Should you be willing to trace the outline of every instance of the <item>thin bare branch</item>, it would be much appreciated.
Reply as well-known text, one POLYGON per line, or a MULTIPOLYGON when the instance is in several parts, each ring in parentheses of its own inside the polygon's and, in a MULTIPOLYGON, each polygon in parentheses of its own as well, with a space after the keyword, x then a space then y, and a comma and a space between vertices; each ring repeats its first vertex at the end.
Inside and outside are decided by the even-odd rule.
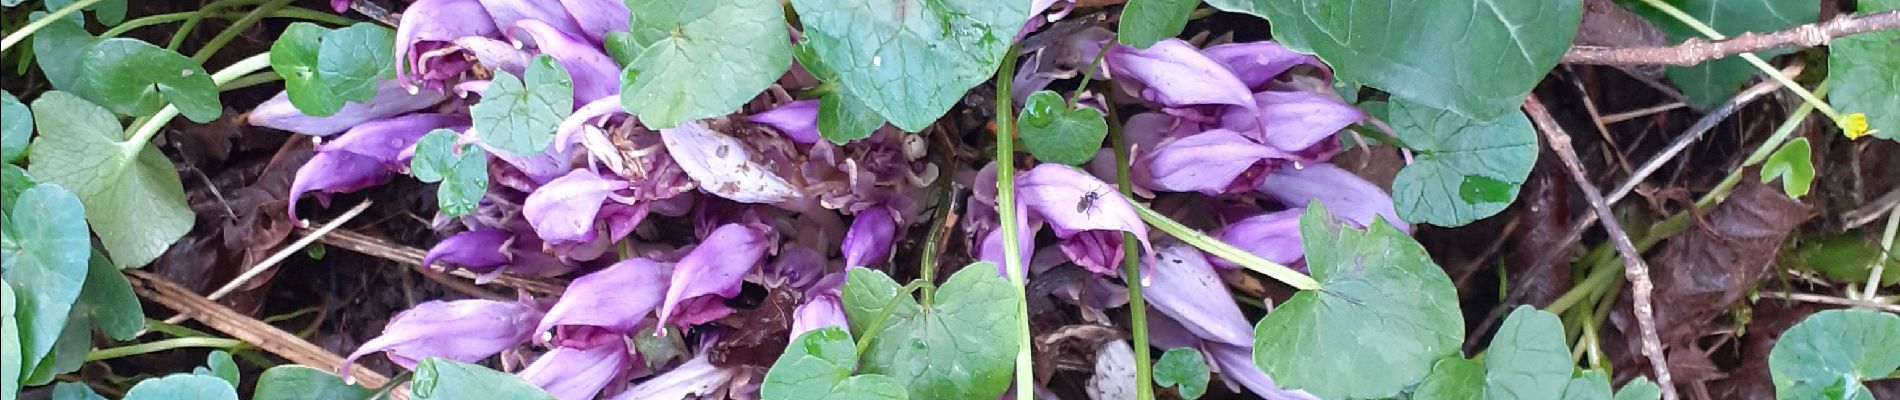
MULTIPOLYGON (((411 247, 392 243, 385 240, 345 230, 337 230, 321 237, 320 242, 327 245, 408 265, 426 275, 439 272, 429 270, 420 263, 427 256, 425 251, 411 247)), ((506 274, 493 278, 492 282, 544 296, 558 295, 564 291, 565 282, 531 279, 506 274)), ((477 275, 465 270, 457 269, 449 274, 466 279, 478 279, 477 275)), ((310 234, 309 229, 299 229, 299 234, 310 234)))
MULTIPOLYGON (((286 331, 234 311, 160 276, 137 269, 122 270, 130 281, 134 290, 139 296, 160 304, 177 312, 182 316, 197 320, 214 329, 295 363, 327 371, 338 371, 343 364, 343 358, 286 331)), ((388 383, 388 378, 361 366, 351 369, 351 375, 368 387, 380 387, 388 383)))
POLYGON ((1558 156, 1591 205, 1625 264, 1626 278, 1632 283, 1635 313, 1641 333, 1642 349, 1655 371, 1656 381, 1661 388, 1664 400, 1674 400, 1678 399, 1657 332, 1651 295, 1654 289, 1646 263, 1626 232, 1622 229, 1600 192, 1590 181, 1571 145, 1570 138, 1555 121, 1533 93, 1526 100, 1524 108, 1547 139, 1547 144, 1558 156))
POLYGON ((1792 46, 1811 47, 1827 45, 1834 39, 1852 35, 1900 28, 1900 10, 1841 16, 1826 22, 1802 25, 1776 32, 1762 34, 1748 33, 1725 40, 1709 42, 1696 37, 1673 46, 1663 47, 1632 47, 1572 46, 1562 59, 1562 63, 1606 65, 1665 65, 1688 66, 1733 55, 1792 46))

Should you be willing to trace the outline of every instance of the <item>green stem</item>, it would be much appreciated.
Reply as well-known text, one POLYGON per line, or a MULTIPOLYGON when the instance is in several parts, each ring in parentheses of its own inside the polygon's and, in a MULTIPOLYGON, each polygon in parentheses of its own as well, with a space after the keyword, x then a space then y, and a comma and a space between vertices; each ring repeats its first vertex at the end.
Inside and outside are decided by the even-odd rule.
POLYGON ((1881 244, 1881 251, 1889 256, 1878 257, 1874 262, 1871 273, 1865 286, 1863 299, 1869 302, 1875 301, 1878 287, 1882 279, 1887 260, 1894 251, 1894 246, 1897 230, 1900 226, 1900 206, 1889 211, 1889 217, 1884 228, 1881 244))
POLYGON ((104 0, 79 0, 73 3, 47 14, 39 19, 30 22, 24 27, 19 30, 5 36, 4 39, 0 39, 0 52, 9 49, 35 32, 75 12, 98 3, 104 0))
POLYGON ((1095 72, 1103 61, 1107 52, 1116 44, 1116 41, 1111 39, 1104 44, 1093 59, 1087 69, 1083 72, 1082 79, 1074 93, 1067 102, 1067 109, 1075 109, 1083 91, 1091 81, 1095 72))
POLYGON ((244 76, 219 86, 219 91, 230 91, 249 87, 260 84, 278 81, 283 78, 274 72, 266 71, 244 76))
MULTIPOLYGON (((1146 280, 1142 275, 1138 254, 1141 250, 1133 233, 1123 232, 1123 246, 1122 265, 1129 298, 1130 326, 1135 356, 1136 398, 1140 400, 1153 399, 1152 370, 1149 337, 1146 327, 1146 310, 1145 299, 1142 293, 1146 280)), ((1126 142, 1113 102, 1104 97, 1107 113, 1108 133, 1115 156, 1118 189, 1121 195, 1128 198, 1133 198, 1130 168, 1130 150, 1126 142)))
POLYGON ((229 8, 245 5, 260 3, 265 0, 218 0, 199 8, 197 15, 184 21, 175 31, 166 48, 175 51, 179 50, 189 35, 202 20, 210 13, 229 8))
POLYGON ((234 339, 195 337, 181 337, 131 345, 97 350, 87 353, 86 362, 92 362, 182 348, 212 348, 229 350, 244 345, 243 341, 234 339))
POLYGON ((1265 259, 1176 222, 1139 203, 1130 202, 1143 220, 1182 241, 1208 253, 1237 264, 1245 268, 1267 276, 1300 290, 1319 290, 1320 284, 1311 277, 1280 264, 1265 259))
MULTIPOLYGON (((117 37, 135 29, 178 21, 183 21, 195 18, 215 18, 231 20, 240 18, 245 14, 238 12, 219 12, 207 14, 202 11, 194 11, 152 15, 128 21, 112 28, 99 35, 100 38, 117 37)), ((334 14, 298 7, 286 7, 269 15, 268 18, 282 18, 303 20, 338 25, 351 25, 354 21, 334 14)))
MULTIPOLYGON (((934 302, 934 293, 936 277, 937 259, 936 255, 939 250, 937 243, 941 238, 942 231, 933 227, 928 233, 920 257, 920 278, 929 284, 922 286, 922 293, 920 302, 925 308, 929 308, 934 302)), ((950 202, 955 201, 950 185, 946 184, 941 186, 942 198, 938 211, 932 220, 941 223, 947 218, 951 207, 950 202)))
POLYGON ((920 287, 928 287, 932 285, 928 282, 920 279, 912 281, 904 286, 888 300, 884 307, 866 328, 862 335, 858 338, 855 346, 858 354, 863 354, 871 338, 875 337, 884 327, 886 321, 893 312, 899 300, 907 298, 920 287))
MULTIPOLYGON (((163 126, 169 123, 171 119, 179 115, 179 111, 176 106, 168 104, 135 130, 128 141, 124 142, 122 150, 128 152, 127 159, 135 159, 137 153, 145 148, 145 144, 161 130, 163 126)), ((212 74, 214 84, 222 86, 244 76, 270 67, 269 53, 260 53, 244 59, 212 74)))
POLYGON ((1013 111, 1014 107, 1011 103, 1010 84, 1014 74, 1016 45, 1012 44, 1004 54, 1013 55, 1002 60, 996 76, 996 148, 998 212, 1002 231, 1005 270, 1014 286, 1014 295, 1021 320, 1017 327, 1018 350, 1015 361, 1015 385, 1018 400, 1032 400, 1035 391, 1031 350, 1032 345, 1026 298, 1026 272, 1020 260, 1021 252, 1019 248, 1014 190, 1013 111))
MULTIPOLYGON (((1740 57, 1797 95, 1827 116, 1845 130, 1849 130, 1850 137, 1857 137, 1860 132, 1855 132, 1849 128, 1848 120, 1814 94, 1782 74, 1775 68, 1753 53, 1741 53, 1740 57)), ((1729 38, 1678 8, 1662 0, 1642 0, 1646 4, 1655 8, 1713 40, 1725 40, 1729 38)))
POLYGON ((243 17, 211 39, 193 55, 193 59, 202 64, 237 37, 244 31, 280 9, 287 6, 296 0, 272 0, 253 9, 243 17))

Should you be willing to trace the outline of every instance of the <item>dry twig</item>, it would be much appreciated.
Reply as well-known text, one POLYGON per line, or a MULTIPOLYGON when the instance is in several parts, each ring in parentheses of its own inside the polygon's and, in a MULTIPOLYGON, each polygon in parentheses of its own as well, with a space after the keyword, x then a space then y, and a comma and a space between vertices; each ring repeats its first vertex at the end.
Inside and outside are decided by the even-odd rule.
MULTIPOLYGON (((182 316, 197 320, 214 329, 295 363, 327 371, 338 371, 344 362, 341 357, 285 331, 232 310, 162 277, 142 270, 128 269, 123 271, 130 281, 134 290, 139 296, 158 303, 177 312, 182 316)), ((351 376, 368 387, 380 387, 388 383, 388 378, 369 369, 360 367, 351 369, 351 376)))
MULTIPOLYGON (((426 255, 425 251, 411 247, 390 243, 385 240, 345 230, 337 230, 321 237, 320 243, 408 265, 427 276, 440 273, 430 270, 421 264, 426 255)), ((544 296, 557 295, 564 291, 565 283, 523 278, 517 276, 504 275, 494 278, 492 282, 544 296)), ((466 270, 458 269, 449 274, 468 279, 477 279, 476 275, 466 270)), ((309 229, 299 229, 299 234, 310 234, 309 229)))
POLYGON ((1678 399, 1656 330, 1651 294, 1654 288, 1649 276, 1647 265, 1625 231, 1621 228, 1599 190, 1589 180, 1570 143, 1570 137, 1565 134, 1533 93, 1527 99, 1524 106, 1538 128, 1546 136, 1548 146, 1557 154, 1573 179, 1582 191, 1606 230, 1625 264, 1625 275, 1632 285, 1635 311, 1641 334, 1643 351, 1656 372, 1656 381, 1661 388, 1664 400, 1674 400, 1678 399))
POLYGON ((1732 55, 1792 46, 1812 47, 1825 45, 1837 38, 1857 34, 1900 28, 1900 9, 1880 12, 1842 16, 1826 22, 1802 25, 1781 31, 1763 34, 1750 33, 1723 40, 1709 42, 1696 37, 1673 46, 1663 47, 1630 47, 1616 48, 1596 46, 1574 46, 1563 56, 1562 63, 1608 65, 1661 65, 1691 66, 1699 63, 1732 55))

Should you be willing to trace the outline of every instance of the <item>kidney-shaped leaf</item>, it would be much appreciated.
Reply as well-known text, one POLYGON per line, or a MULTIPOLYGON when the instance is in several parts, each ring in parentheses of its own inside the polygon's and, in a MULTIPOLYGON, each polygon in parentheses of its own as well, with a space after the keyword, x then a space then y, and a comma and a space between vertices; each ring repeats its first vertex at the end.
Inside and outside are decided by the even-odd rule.
POLYGON ((1389 122, 1401 140, 1417 154, 1416 161, 1399 172, 1392 186, 1394 205, 1403 220, 1450 227, 1459 226, 1496 214, 1512 203, 1534 164, 1537 154, 1537 137, 1523 113, 1511 112, 1494 121, 1477 121, 1443 110, 1396 98, 1389 105, 1389 122))
POLYGON ((1421 384, 1416 394, 1418 399, 1555 399, 1566 391, 1573 369, 1561 324, 1556 315, 1527 306, 1520 306, 1505 319, 1482 362, 1453 357, 1439 362, 1421 384))
POLYGON ((223 379, 213 376, 186 374, 175 374, 170 376, 142 381, 125 394, 124 400, 172 400, 183 399, 206 400, 238 400, 236 389, 223 379))
POLYGON ((195 217, 185 201, 182 185, 169 160, 151 142, 134 143, 126 139, 116 118, 104 109, 72 94, 57 91, 44 93, 31 105, 41 133, 32 145, 30 173, 35 178, 60 185, 76 193, 85 207, 85 215, 110 256, 121 268, 144 265, 154 259, 191 228, 195 217))
POLYGON ((890 377, 872 374, 850 376, 857 365, 858 357, 851 335, 837 326, 809 331, 800 335, 789 345, 765 376, 760 392, 761 398, 767 400, 809 400, 832 399, 857 400, 905 400, 908 396, 903 386, 890 377))
POLYGON ((538 387, 512 375, 496 371, 477 365, 439 358, 431 357, 418 362, 414 369, 414 379, 411 384, 412 399, 421 400, 498 399, 515 400, 553 400, 554 398, 538 387))
POLYGON ((1859 399, 1872 400, 1873 396, 1860 382, 1890 376, 1900 367, 1900 316, 1869 310, 1845 309, 1823 311, 1811 315, 1784 333, 1769 353, 1769 364, 1778 397, 1785 399, 1859 399))
POLYGON ((806 29, 804 33, 819 59, 839 76, 837 84, 899 128, 915 133, 942 116, 969 90, 987 79, 996 70, 1015 34, 1027 20, 1030 1, 941 0, 796 0, 791 1, 806 29))
POLYGON ((373 395, 374 391, 361 386, 348 384, 340 377, 330 372, 300 365, 282 365, 265 370, 259 377, 253 400, 290 400, 313 399, 348 400, 363 400, 373 395))
POLYGON ((757 95, 787 71, 792 61, 791 43, 784 27, 783 9, 779 2, 768 0, 713 0, 691 1, 661 0, 631 0, 628 5, 633 11, 631 29, 636 42, 644 47, 626 68, 622 81, 623 105, 630 113, 638 115, 643 124, 654 129, 670 128, 682 122, 730 113, 757 95))
MULTIPOLYGON (((897 300, 898 308, 891 312, 879 332, 871 338, 860 364, 860 372, 890 376, 909 389, 910 397, 921 399, 992 399, 1008 389, 1017 343, 1011 329, 1019 323, 1011 285, 995 272, 995 265, 977 262, 953 274, 935 294, 935 303, 926 308, 907 298, 897 300)), ((850 270, 843 297, 847 318, 855 330, 876 319, 892 298, 900 294, 898 285, 887 276, 870 269, 858 268, 850 270)))
MULTIPOLYGON (((1829 45, 1828 80, 1833 91, 1828 98, 1843 113, 1865 113, 1869 126, 1877 137, 1900 141, 1900 96, 1893 95, 1900 92, 1900 30, 1887 30, 1838 38, 1829 45)), ((1900 0, 1858 0, 1857 4, 1861 13, 1871 13, 1883 10, 1900 9, 1900 0)), ((1802 5, 1802 2, 1788 2, 1792 5, 1802 5)))
POLYGON ((90 240, 86 230, 81 203, 75 195, 56 185, 42 184, 24 191, 10 208, 5 231, 9 241, 18 245, 17 254, 6 256, 5 280, 18 291, 19 348, 24 365, 34 365, 48 354, 64 328, 72 306, 80 295, 87 275, 90 240))

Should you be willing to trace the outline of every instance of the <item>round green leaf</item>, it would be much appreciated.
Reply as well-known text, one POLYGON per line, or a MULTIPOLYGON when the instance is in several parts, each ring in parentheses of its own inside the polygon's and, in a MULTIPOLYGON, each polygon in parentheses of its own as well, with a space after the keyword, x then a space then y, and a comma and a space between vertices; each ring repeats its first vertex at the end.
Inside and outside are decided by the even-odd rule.
POLYGON ((157 257, 189 230, 196 218, 186 203, 182 185, 169 160, 151 143, 128 142, 115 116, 98 106, 67 92, 46 92, 31 105, 40 135, 32 144, 30 175, 44 181, 57 184, 76 193, 84 204, 86 218, 113 260, 122 268, 144 265, 157 257))
POLYGON ((1324 398, 1375 398, 1392 396, 1424 377, 1438 359, 1456 354, 1463 339, 1463 323, 1452 282, 1416 241, 1380 219, 1365 231, 1347 228, 1316 202, 1308 205, 1299 223, 1307 264, 1321 288, 1299 292, 1257 323, 1253 361, 1285 388, 1302 389, 1324 398))
MULTIPOLYGON (((1900 97, 1894 94, 1900 92, 1900 30, 1889 30, 1837 38, 1828 47, 1828 75, 1831 91, 1828 100, 1843 113, 1864 113, 1875 136, 1890 140, 1900 140, 1900 97)), ((1900 0, 1857 0, 1857 5, 1861 14, 1872 13, 1885 10, 1900 9, 1900 0)))
POLYGON ((1779 399, 1874 399, 1861 381, 1882 378, 1894 374, 1900 366, 1900 315, 1860 309, 1824 310, 1811 315, 1784 333, 1769 353, 1769 366, 1779 399))
POLYGON ((106 398, 97 394, 91 387, 84 383, 68 382, 60 382, 55 385, 53 392, 53 400, 107 400, 106 398))
POLYGON ((116 266, 103 254, 95 250, 90 252, 87 275, 79 298, 75 305, 75 314, 84 314, 92 325, 112 338, 119 340, 130 340, 146 327, 142 306, 132 289, 129 282, 116 266))
POLYGON ((99 41, 86 49, 79 62, 76 85, 71 90, 85 98, 95 101, 122 115, 141 116, 154 114, 169 103, 176 106, 181 114, 193 122, 208 123, 222 114, 217 85, 206 71, 196 61, 172 51, 138 40, 126 38, 112 38, 99 41))
POLYGON ((1407 147, 1416 152, 1416 160, 1399 172, 1392 186, 1394 204, 1402 220, 1450 227, 1459 226, 1499 213, 1510 204, 1535 163, 1537 152, 1537 136, 1523 113, 1509 113, 1494 121, 1479 121, 1403 99, 1394 98, 1389 104, 1387 121, 1407 147))
POLYGON ((1420 385, 1417 399, 1557 399, 1571 383, 1572 364, 1561 323, 1556 315, 1527 306, 1519 306, 1504 321, 1481 362, 1473 360, 1464 361, 1449 359, 1440 361, 1420 385), (1476 365, 1482 365, 1481 369, 1472 369, 1476 365))
MULTIPOLYGON (((997 274, 993 264, 976 262, 953 274, 935 294, 935 303, 927 309, 911 299, 901 299, 877 335, 871 338, 859 366, 859 372, 889 376, 908 389, 911 399, 985 399, 997 397, 1008 388, 1017 342, 1010 328, 1021 322, 1016 311, 1012 286, 997 274)), ((845 312, 855 331, 863 332, 861 325, 872 321, 897 292, 889 278, 870 269, 853 269, 844 289, 845 312)))
POLYGON ((1018 117, 1018 126, 1021 138, 1030 152, 1042 161, 1072 165, 1080 165, 1094 158, 1100 149, 1107 132, 1107 124, 1099 110, 1089 107, 1070 108, 1065 100, 1054 91, 1042 90, 1028 97, 1023 112, 1018 117))
POLYGON ((12 399, 18 393, 22 376, 25 351, 22 347, 18 320, 19 308, 11 282, 0 282, 0 396, 12 399))
POLYGON ((5 258, 13 264, 5 266, 5 279, 19 292, 17 318, 21 328, 19 337, 22 354, 22 365, 36 365, 49 354, 65 326, 70 310, 80 293, 87 275, 87 263, 90 252, 90 239, 86 232, 83 207, 77 196, 56 185, 42 184, 24 191, 12 206, 7 219, 9 226, 6 232, 19 247, 20 253, 5 258))
POLYGON ((995 72, 1014 36, 1028 19, 1028 1, 942 0, 890 1, 886 0, 796 0, 791 1, 804 27, 805 37, 822 63, 837 73, 837 84, 899 128, 912 132, 920 131, 948 111, 970 89, 987 80, 995 72))
POLYGON ((573 83, 567 71, 550 56, 542 55, 534 58, 524 71, 525 81, 505 71, 497 71, 488 88, 483 92, 481 101, 470 107, 474 127, 484 141, 502 150, 519 155, 539 154, 551 144, 557 126, 573 112, 573 83))
POLYGON ((374 391, 361 386, 346 384, 342 378, 330 372, 300 365, 283 365, 267 369, 259 376, 253 400, 295 400, 314 399, 337 400, 364 400, 373 395, 374 391))
POLYGON ((10 92, 0 91, 0 164, 10 164, 24 156, 29 139, 33 132, 32 116, 26 105, 21 102, 10 92))
POLYGON ((1193 10, 1201 2, 1197 0, 1130 0, 1124 7, 1119 21, 1117 39, 1122 44, 1144 49, 1161 40, 1179 35, 1185 27, 1193 10))
POLYGON ((184 374, 177 374, 166 377, 142 381, 126 393, 125 400, 175 400, 182 399, 205 400, 238 400, 236 390, 225 380, 211 376, 184 374))
POLYGON ((414 378, 411 384, 412 399, 419 400, 503 399, 508 400, 553 400, 553 397, 538 387, 513 375, 491 370, 478 365, 431 357, 418 362, 414 370, 414 378))
MULTIPOLYGON (((1733 36, 1749 32, 1770 32, 1817 21, 1821 3, 1812 2, 1769 0, 1672 0, 1668 3, 1724 35, 1733 36)), ((1684 97, 1693 105, 1706 108, 1720 104, 1738 91, 1743 84, 1760 72, 1738 55, 1719 59, 1711 60, 1689 67, 1669 67, 1664 71, 1668 79, 1680 89, 1684 97)), ((1638 4, 1632 6, 1631 10, 1651 21, 1664 32, 1670 42, 1680 42, 1692 38, 1706 38, 1696 30, 1653 7, 1638 4)), ((1790 53, 1791 49, 1769 49, 1753 53, 1765 59, 1790 53)))
POLYGON ((789 69, 792 58, 791 45, 785 31, 783 9, 779 2, 768 0, 628 0, 628 8, 635 10, 630 25, 634 39, 643 48, 626 68, 639 78, 622 81, 623 106, 650 129, 667 129, 687 121, 731 113, 768 87, 789 69))
POLYGON ((479 147, 471 145, 457 145, 459 134, 447 129, 436 129, 419 140, 415 148, 415 155, 411 160, 411 172, 419 180, 432 183, 439 182, 437 198, 440 210, 451 216, 463 215, 473 210, 485 194, 488 186, 487 163, 487 153, 479 147))
POLYGON ((1176 387, 1177 392, 1183 398, 1190 400, 1197 399, 1204 393, 1211 373, 1204 356, 1195 348, 1173 348, 1165 352, 1158 362, 1153 365, 1154 384, 1165 387, 1176 387))

